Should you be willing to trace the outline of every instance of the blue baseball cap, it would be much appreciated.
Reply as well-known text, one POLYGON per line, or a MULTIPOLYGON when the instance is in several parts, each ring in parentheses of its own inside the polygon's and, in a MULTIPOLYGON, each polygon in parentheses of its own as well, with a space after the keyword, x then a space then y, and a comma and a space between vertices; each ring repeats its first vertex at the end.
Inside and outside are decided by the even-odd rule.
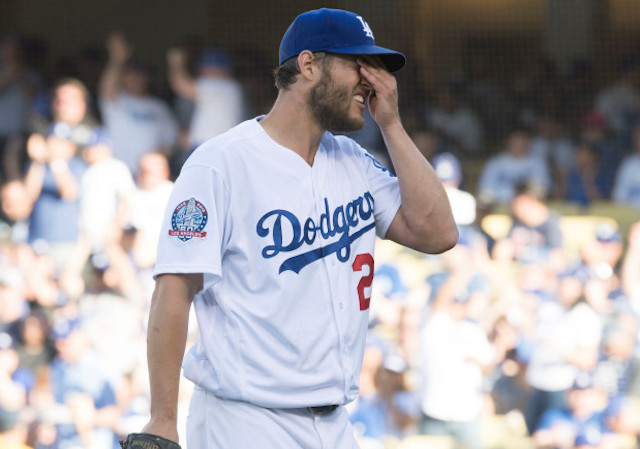
POLYGON ((389 72, 394 72, 402 68, 406 62, 406 57, 401 53, 375 45, 374 37, 371 29, 363 17, 352 12, 338 9, 323 8, 305 12, 299 15, 287 29, 281 41, 279 52, 279 65, 306 50, 313 52, 325 51, 331 53, 355 55, 376 55, 381 59, 389 72))
POLYGON ((598 225, 596 229, 596 241, 603 243, 621 243, 622 239, 620 232, 618 228, 612 224, 607 222, 603 222, 598 225))

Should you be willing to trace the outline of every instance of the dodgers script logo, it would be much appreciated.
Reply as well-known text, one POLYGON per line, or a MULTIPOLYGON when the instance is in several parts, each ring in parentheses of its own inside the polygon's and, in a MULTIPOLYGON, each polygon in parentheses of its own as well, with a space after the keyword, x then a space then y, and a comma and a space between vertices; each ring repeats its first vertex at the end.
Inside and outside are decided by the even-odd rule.
POLYGON ((172 229, 168 231, 169 235, 175 237, 184 242, 196 238, 205 238, 207 233, 202 231, 206 225, 208 218, 208 212, 204 206, 193 198, 191 198, 178 204, 174 210, 172 217, 171 224, 172 229))
POLYGON ((258 235, 263 238, 270 237, 273 243, 264 247, 261 254, 265 258, 271 258, 282 252, 291 252, 305 245, 311 246, 318 237, 327 240, 339 234, 339 239, 325 246, 319 247, 287 259, 280 265, 279 273, 289 270, 298 273, 306 266, 320 259, 335 253, 337 258, 341 262, 346 262, 350 255, 351 244, 367 232, 374 228, 375 223, 371 222, 351 234, 360 223, 368 220, 373 216, 374 206, 373 196, 368 192, 345 205, 337 206, 331 213, 327 197, 324 201, 324 211, 320 216, 317 223, 310 217, 302 223, 300 219, 290 211, 279 209, 268 212, 259 219, 256 230, 258 235))

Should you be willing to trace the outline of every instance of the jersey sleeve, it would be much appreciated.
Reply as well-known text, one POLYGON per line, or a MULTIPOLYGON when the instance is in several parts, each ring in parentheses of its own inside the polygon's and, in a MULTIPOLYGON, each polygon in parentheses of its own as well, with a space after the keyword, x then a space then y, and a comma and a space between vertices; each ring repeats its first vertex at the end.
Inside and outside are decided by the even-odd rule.
POLYGON ((374 201, 374 211, 376 226, 376 233, 378 237, 385 238, 387 232, 401 205, 400 191, 398 179, 381 163, 365 150, 361 149, 365 167, 365 171, 374 201))
POLYGON ((176 182, 165 211, 158 246, 157 260, 153 274, 154 278, 161 274, 172 273, 203 273, 205 278, 205 288, 221 279, 221 262, 226 229, 225 223, 228 215, 228 191, 220 175, 210 167, 202 165, 191 165, 184 167, 176 182))

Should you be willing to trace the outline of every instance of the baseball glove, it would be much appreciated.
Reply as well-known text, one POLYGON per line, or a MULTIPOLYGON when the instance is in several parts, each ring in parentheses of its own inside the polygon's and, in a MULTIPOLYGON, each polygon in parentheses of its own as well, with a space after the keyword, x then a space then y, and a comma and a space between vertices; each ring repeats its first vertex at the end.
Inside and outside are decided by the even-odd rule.
POLYGON ((126 441, 120 441, 120 446, 124 449, 181 449, 180 445, 168 439, 155 435, 147 433, 132 433, 127 436, 126 441))

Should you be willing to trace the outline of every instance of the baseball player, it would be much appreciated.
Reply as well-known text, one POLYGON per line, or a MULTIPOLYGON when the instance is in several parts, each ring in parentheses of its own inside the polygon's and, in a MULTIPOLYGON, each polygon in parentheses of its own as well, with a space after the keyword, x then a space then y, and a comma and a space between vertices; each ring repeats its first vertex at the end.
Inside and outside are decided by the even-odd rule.
POLYGON ((300 14, 283 35, 275 78, 279 93, 272 110, 265 116, 249 120, 201 145, 187 160, 175 184, 160 239, 148 333, 148 358, 151 386, 151 419, 141 433, 128 436, 129 447, 170 447, 177 440, 176 411, 181 361, 185 376, 195 383, 187 425, 188 449, 242 448, 357 448, 344 405, 356 398, 366 335, 371 284, 374 271, 373 249, 376 235, 427 253, 440 253, 456 244, 458 233, 445 192, 434 171, 409 138, 399 118, 396 81, 392 73, 406 64, 403 54, 375 45, 372 30, 362 16, 342 10, 318 9, 300 14), (397 174, 396 178, 353 140, 330 133, 358 130, 363 124, 363 113, 367 105, 382 133, 397 174), (193 301, 202 334, 183 360, 189 309, 193 301))

